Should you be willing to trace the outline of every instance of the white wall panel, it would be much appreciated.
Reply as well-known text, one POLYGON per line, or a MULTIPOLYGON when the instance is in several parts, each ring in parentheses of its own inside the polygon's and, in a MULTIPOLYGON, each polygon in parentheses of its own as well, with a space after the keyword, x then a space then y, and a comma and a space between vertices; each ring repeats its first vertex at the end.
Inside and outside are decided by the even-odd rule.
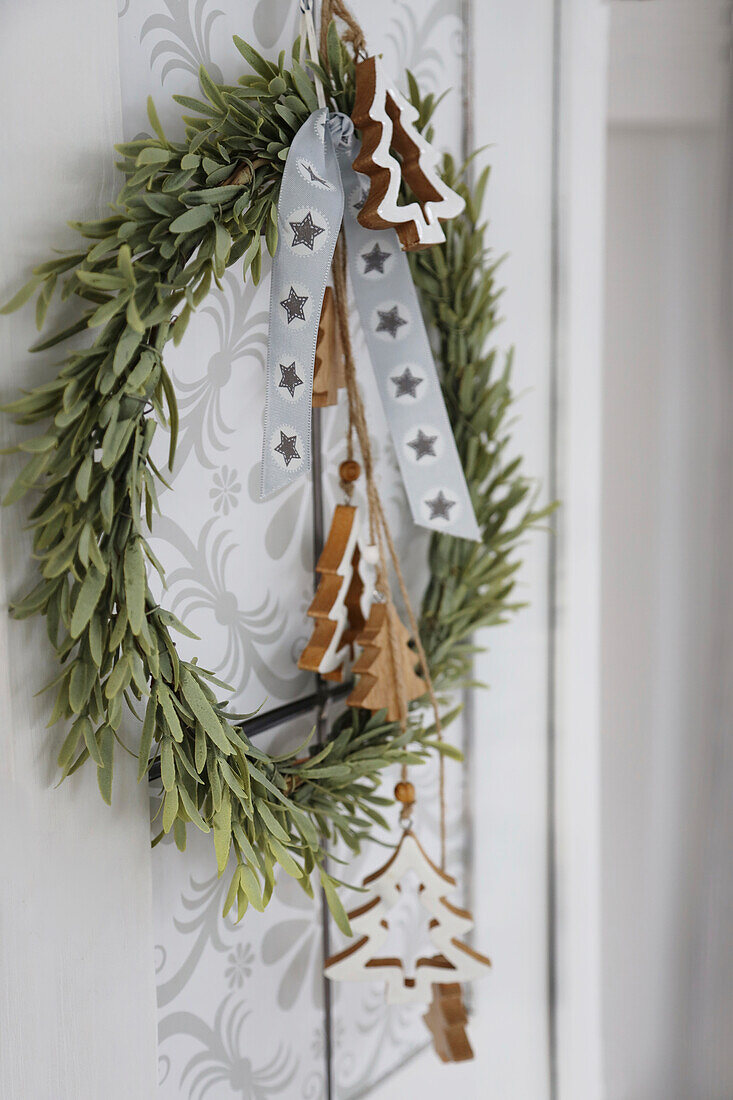
MULTIPOLYGON (((20 508, 0 513, 0 714, 0 803, 3 817, 0 837, 0 1096, 21 1100, 127 1100, 155 1095, 155 1015, 147 790, 136 785, 130 759, 118 752, 112 809, 100 799, 94 769, 88 768, 56 789, 55 758, 64 735, 60 728, 46 729, 52 698, 34 694, 56 672, 42 621, 15 623, 8 619, 8 603, 32 582, 35 568, 20 508)), ((76 0, 71 18, 70 5, 37 0, 32 4, 0 5, 0 89, 6 108, 0 194, 0 298, 5 301, 28 276, 30 267, 48 258, 52 248, 69 248, 75 238, 65 220, 99 217, 117 190, 111 146, 121 137, 115 8, 108 0, 76 0)), ((19 387, 51 377, 59 351, 33 358, 25 350, 37 338, 30 310, 0 320, 0 386, 3 402, 15 396, 19 387)), ((6 488, 19 466, 17 458, 2 458, 2 482, 6 488)), ((0 422, 3 447, 18 435, 4 416, 0 422)))

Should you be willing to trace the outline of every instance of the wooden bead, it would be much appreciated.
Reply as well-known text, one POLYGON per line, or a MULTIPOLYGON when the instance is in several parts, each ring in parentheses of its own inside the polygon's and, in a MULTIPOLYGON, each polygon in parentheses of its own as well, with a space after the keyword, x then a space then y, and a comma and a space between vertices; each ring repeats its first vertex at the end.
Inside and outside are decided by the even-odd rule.
POLYGON ((415 801, 415 792, 414 785, 408 781, 401 781, 396 784, 394 793, 396 800, 406 805, 413 805, 415 801))
POLYGON ((354 460, 345 460, 340 464, 339 473, 341 481, 348 483, 356 481, 359 477, 361 473, 361 468, 359 463, 354 460))

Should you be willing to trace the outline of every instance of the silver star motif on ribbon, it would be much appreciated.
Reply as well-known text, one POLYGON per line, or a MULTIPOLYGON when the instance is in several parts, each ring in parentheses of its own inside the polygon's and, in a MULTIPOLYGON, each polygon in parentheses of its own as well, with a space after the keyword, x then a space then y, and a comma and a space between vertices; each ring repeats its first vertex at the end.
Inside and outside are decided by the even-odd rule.
POLYGON ((279 364, 281 372, 281 378, 278 387, 287 389, 291 397, 294 397, 296 388, 303 384, 303 380, 297 375, 295 364, 295 360, 289 365, 279 364))
POLYGON ((455 506, 457 502, 446 497, 441 489, 435 498, 425 500, 431 511, 430 520, 438 519, 439 518, 450 522, 450 510, 455 506))
POLYGON ((427 456, 431 456, 435 457, 434 445, 437 440, 437 435, 430 436, 423 432, 422 429, 418 429, 418 433, 415 439, 408 441, 407 445, 413 449, 415 453, 417 461, 427 456))
POLYGON ((398 306, 395 306, 388 310, 377 310, 379 321, 376 327, 376 332, 386 332, 395 339, 400 327, 407 324, 407 321, 399 315, 398 306))
POLYGON ((381 250, 378 241, 370 250, 361 254, 361 258, 365 261, 364 274, 374 271, 384 275, 384 265, 386 261, 393 253, 381 250))
POLYGON ((304 160, 300 162, 305 171, 308 175, 311 182, 320 184, 330 189, 330 184, 316 173, 313 168, 307 161, 304 160))
POLYGON ((297 435, 288 436, 280 429, 280 444, 273 449, 281 454, 285 462, 286 467, 290 466, 290 462, 301 457, 296 447, 297 435))
POLYGON ((395 398, 399 398, 403 396, 408 396, 417 399, 417 388, 425 379, 413 375, 408 365, 400 375, 392 376, 390 380, 396 385, 395 398))
POLYGON ((306 320, 303 307, 308 300, 308 296, 299 296, 292 285, 291 285, 288 297, 284 300, 280 300, 280 305, 284 308, 287 316, 287 323, 290 324, 292 320, 297 319, 306 320))
POLYGON ((299 222, 292 221, 289 223, 294 235, 293 236, 292 247, 302 244, 311 251, 313 250, 315 239, 321 234, 325 232, 325 228, 318 225, 314 222, 310 211, 308 211, 304 218, 299 222))

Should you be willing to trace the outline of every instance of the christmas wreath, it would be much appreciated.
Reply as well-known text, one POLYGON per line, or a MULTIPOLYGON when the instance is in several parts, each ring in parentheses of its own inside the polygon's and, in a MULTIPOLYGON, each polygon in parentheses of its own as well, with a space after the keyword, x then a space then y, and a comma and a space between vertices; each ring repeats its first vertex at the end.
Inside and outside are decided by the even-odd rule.
MULTIPOLYGON (((34 493, 30 520, 41 579, 11 610, 18 619, 42 613, 60 664, 51 721, 71 723, 57 760, 64 779, 92 760, 104 800, 111 801, 114 756, 125 705, 142 723, 137 753, 141 780, 154 765, 162 779, 161 827, 183 850, 189 824, 212 834, 220 873, 234 864, 225 910, 263 909, 272 894, 277 863, 311 894, 315 867, 337 923, 349 927, 332 878, 324 866, 326 843, 340 837, 353 851, 383 819, 379 809, 390 802, 377 792, 383 768, 421 762, 430 750, 451 754, 417 699, 402 723, 350 706, 334 720, 326 741, 273 758, 248 738, 246 717, 230 714, 215 676, 179 655, 173 634, 187 629, 153 597, 146 575, 150 566, 164 576, 147 539, 157 510, 156 484, 164 479, 149 453, 158 424, 170 431, 168 465, 174 465, 178 420, 175 389, 164 363, 165 345, 182 339, 192 313, 232 264, 242 258, 244 277, 259 280, 264 247, 274 256, 278 241, 277 207, 285 162, 296 134, 319 105, 320 85, 329 109, 347 116, 355 109, 355 62, 331 22, 318 62, 302 59, 299 39, 289 62, 266 60, 238 37, 234 42, 251 70, 234 86, 217 84, 201 69, 202 100, 175 96, 186 112, 184 140, 169 140, 150 101, 147 109, 154 135, 117 146, 125 182, 108 218, 76 224, 85 246, 42 263, 2 312, 16 309, 35 296, 39 329, 55 292, 77 303, 78 318, 33 347, 41 352, 88 331, 92 342, 69 352, 56 376, 5 407, 20 425, 42 425, 41 432, 18 443, 28 460, 4 499, 7 505, 34 493)), ((441 373, 442 388, 480 533, 480 542, 434 533, 429 550, 430 575, 419 618, 420 636, 437 696, 470 683, 474 630, 504 621, 513 609, 518 540, 540 517, 518 459, 509 455, 510 358, 486 347, 497 322, 496 263, 487 255, 480 213, 488 169, 469 187, 466 170, 445 157, 442 178, 466 203, 462 214, 446 224, 444 242, 410 255, 410 266, 441 373)), ((428 141, 435 97, 423 96, 408 72, 409 100, 428 141)))

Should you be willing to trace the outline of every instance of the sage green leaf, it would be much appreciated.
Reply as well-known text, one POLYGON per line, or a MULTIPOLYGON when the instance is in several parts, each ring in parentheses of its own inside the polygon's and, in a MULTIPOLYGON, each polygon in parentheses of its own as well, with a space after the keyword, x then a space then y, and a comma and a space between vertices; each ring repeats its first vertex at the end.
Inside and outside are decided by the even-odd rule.
POLYGON ((117 378, 129 363, 140 344, 143 332, 127 329, 118 342, 115 351, 113 361, 113 373, 117 378))
POLYGON ((104 726, 100 732, 100 749, 103 765, 97 769, 97 780, 102 797, 107 804, 111 806, 111 801, 113 777, 114 735, 113 730, 108 726, 104 726))
POLYGON ((186 851, 186 825, 179 816, 174 822, 173 830, 174 832, 174 838, 177 849, 181 852, 186 851))
POLYGON ((225 736, 220 719, 195 678, 187 669, 183 669, 181 675, 181 690, 186 701, 208 736, 226 756, 232 753, 232 747, 225 736))
POLYGON ((303 101, 311 112, 317 110, 318 106, 318 101, 314 86, 307 74, 300 64, 294 60, 292 73, 296 88, 303 101))
POLYGON ((134 330, 136 334, 143 335, 145 331, 145 326, 139 313, 135 300, 134 294, 132 294, 129 299, 126 312, 126 319, 129 326, 134 330))
POLYGON ((199 71, 199 79, 202 89, 209 100, 225 114, 227 110, 227 106, 217 86, 208 75, 204 66, 200 66, 199 71))
POLYGON ((169 226, 170 232, 175 234, 188 233, 192 232, 201 228, 213 220, 214 216, 214 212, 211 206, 207 205, 202 205, 190 208, 173 220, 169 226))
POLYGON ((200 640, 200 636, 196 634, 187 627, 172 613, 166 609, 161 608, 158 612, 158 618, 167 628, 173 629, 189 638, 196 640, 200 640))
POLYGON ((78 638, 89 622, 96 608, 106 584, 107 577, 95 568, 90 568, 85 576, 78 594, 71 618, 70 633, 73 638, 78 638))
POLYGON ((237 913, 237 923, 242 920, 247 910, 249 903, 246 893, 241 888, 237 895, 238 910, 237 913))
POLYGON ((153 129, 163 144, 167 144, 166 137, 155 106, 154 101, 152 96, 148 96, 147 103, 147 110, 148 118, 153 129))
POLYGON ((236 47, 251 67, 261 76, 268 80, 272 79, 277 73, 276 67, 266 60, 252 47, 237 35, 233 35, 233 40, 236 47))
POLYGON ((168 462, 168 467, 172 472, 175 459, 179 426, 179 415, 177 401, 174 388, 171 381, 170 377, 161 363, 161 380, 168 404, 169 416, 170 438, 168 462))
POLYGON ((157 697, 154 691, 148 699, 142 730, 138 752, 138 782, 140 782, 147 773, 149 765, 149 760, 156 723, 157 697))
POLYGON ((140 167, 144 165, 162 165, 167 164, 170 159, 170 151, 154 146, 149 146, 140 152, 136 159, 136 166, 140 167))
POLYGON ((126 604, 128 617, 131 629, 136 636, 140 634, 145 616, 145 602, 147 582, 144 558, 140 545, 140 541, 136 539, 129 544, 124 554, 124 575, 126 604))
POLYGON ((161 779, 165 790, 170 791, 175 787, 175 767, 174 756, 171 738, 165 737, 162 742, 161 747, 161 779))
POLYGON ((230 184, 196 190, 190 190, 182 196, 182 200, 189 207, 196 205, 209 204, 213 205, 220 204, 226 204, 232 201, 242 193, 243 184, 230 184))
POLYGON ((58 767, 65 771, 73 760, 76 753, 79 741, 84 733, 85 723, 91 724, 87 718, 82 717, 74 722, 59 752, 57 760, 58 767))
POLYGON ((264 911, 264 904, 260 887, 257 877, 253 869, 248 864, 242 864, 240 874, 240 886, 246 895, 248 900, 256 910, 260 912, 264 911))
POLYGON ((352 936, 352 930, 345 910, 342 904, 336 889, 327 873, 320 867, 320 878, 325 897, 331 914, 338 928, 347 936, 352 936))
POLYGON ((105 684, 105 694, 108 699, 112 699, 117 696, 126 688, 130 681, 131 675, 131 663, 128 655, 124 654, 116 663, 112 671, 105 684))
POLYGON ((178 812, 179 796, 178 789, 167 790, 164 799, 163 804, 162 825, 164 833, 169 833, 178 812))
POLYGON ((195 726, 195 741, 194 760, 197 773, 200 775, 206 762, 207 751, 205 735, 203 728, 198 721, 195 726))
POLYGON ((256 804, 256 809, 263 822, 269 831, 275 838, 285 844, 290 843, 290 838, 286 831, 276 818, 264 800, 259 800, 256 804))
POLYGON ((75 489, 81 501, 85 502, 88 498, 91 480, 93 465, 93 459, 91 453, 85 457, 80 466, 75 479, 75 489))
MULTIPOLYGON (((128 290, 120 292, 114 297, 100 306, 91 316, 88 321, 89 327, 98 327, 102 325, 106 325, 118 313, 125 309, 132 292, 128 290)), ((39 351, 42 345, 38 345, 39 351)))
POLYGON ((162 682, 157 687, 158 694, 158 698, 162 711, 171 734, 176 741, 183 742, 183 731, 168 688, 162 682))
POLYGON ((225 899, 223 911, 223 916, 226 917, 232 908, 236 899, 240 881, 241 863, 234 871, 227 894, 225 899))
POLYGON ((214 842, 219 877, 223 874, 228 861, 231 844, 232 833, 231 822, 231 807, 228 796, 222 799, 221 807, 214 816, 213 820, 214 842))
POLYGON ((57 445, 57 437, 51 434, 46 434, 22 441, 17 445, 21 451, 28 453, 42 453, 54 449, 57 445))
POLYGON ((95 612, 90 621, 87 634, 90 652, 95 665, 99 670, 103 658, 104 644, 102 624, 102 620, 99 612, 95 612))
POLYGON ((280 864, 288 875, 298 880, 302 878, 303 870, 295 861, 287 848, 283 845, 273 836, 269 836, 267 841, 271 850, 280 864))
POLYGON ((88 717, 84 717, 79 720, 81 724, 81 731, 84 737, 85 743, 91 759, 98 766, 104 766, 104 762, 97 734, 91 722, 88 717))
POLYGON ((100 497, 100 501, 101 515, 105 531, 109 533, 112 525, 114 510, 114 483, 111 477, 108 476, 103 487, 100 497))
POLYGON ((22 307, 32 296, 37 288, 43 281, 43 276, 39 275, 34 275, 10 300, 0 307, 0 314, 8 314, 22 307))
POLYGON ((182 785, 178 789, 181 802, 192 823, 201 831, 205 833, 210 832, 209 825, 205 822, 192 800, 182 785))

